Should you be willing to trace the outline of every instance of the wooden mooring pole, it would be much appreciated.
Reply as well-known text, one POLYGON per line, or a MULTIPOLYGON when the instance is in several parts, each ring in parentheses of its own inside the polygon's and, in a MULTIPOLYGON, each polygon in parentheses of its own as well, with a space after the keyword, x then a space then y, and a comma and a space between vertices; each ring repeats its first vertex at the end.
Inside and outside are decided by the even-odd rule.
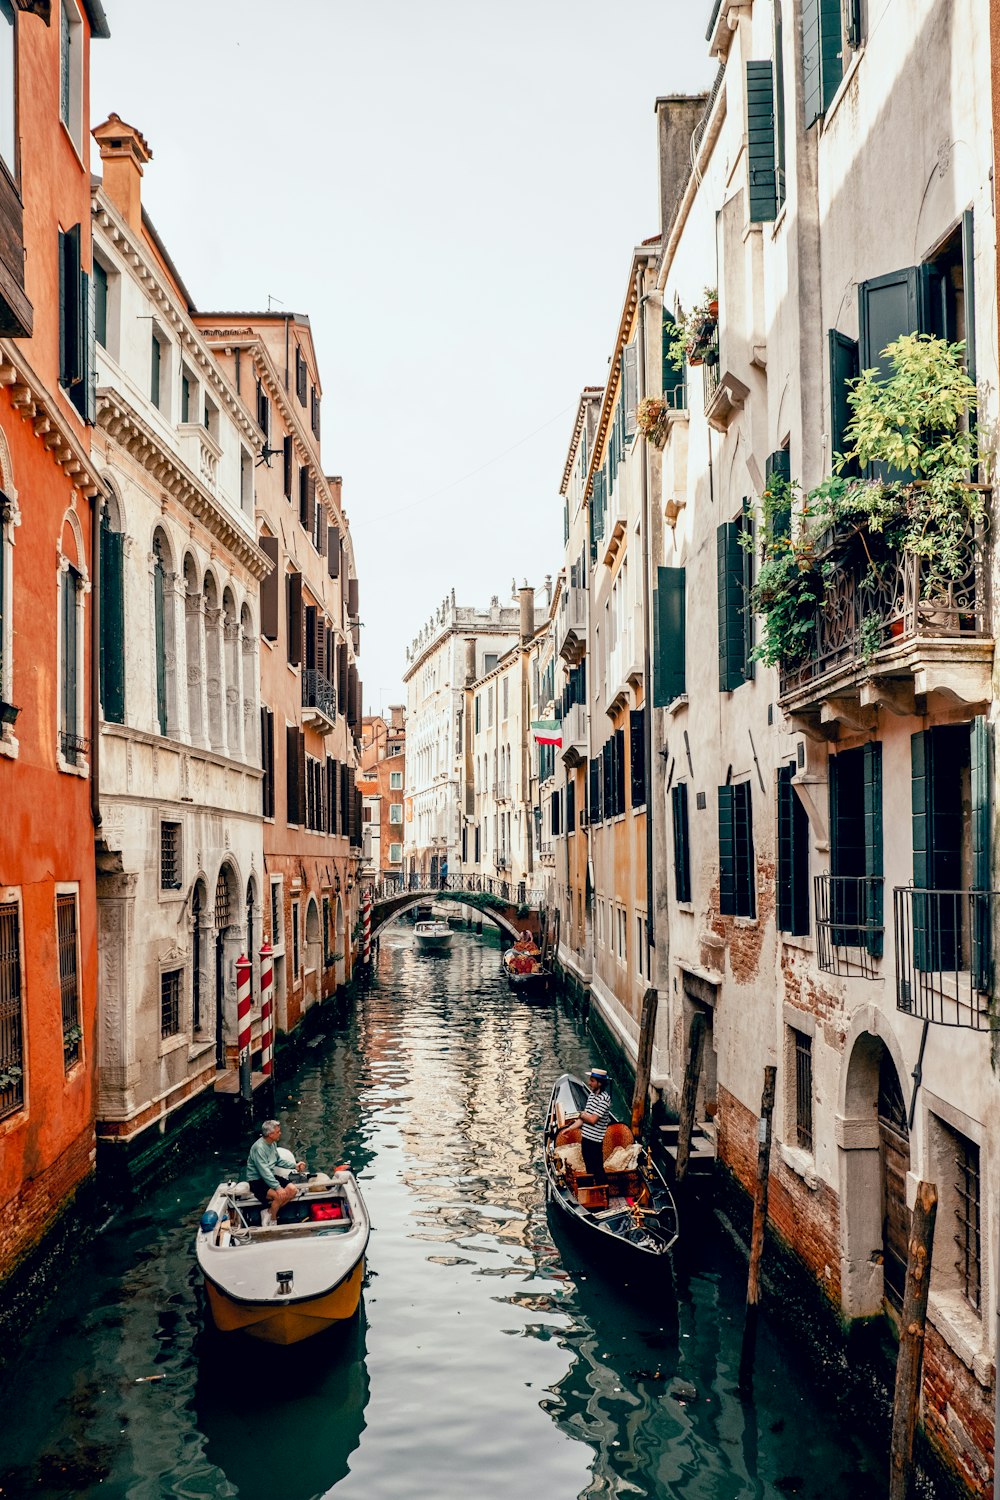
POLYGON ((675 1169, 675 1181, 679 1183, 684 1180, 690 1155, 694 1124, 698 1085, 701 1071, 706 1025, 705 1016, 697 1010, 692 1018, 689 1036, 689 1053, 686 1067, 680 1107, 677 1150, 675 1169))
POLYGON ((758 1124, 758 1154, 748 1275, 747 1302, 739 1370, 739 1384, 741 1391, 748 1391, 752 1382, 760 1292, 760 1266, 763 1250, 766 1221, 773 1109, 775 1099, 776 1069, 775 1065, 766 1065, 760 1117, 758 1124))
POLYGON ((894 1396, 890 1460, 889 1500, 907 1500, 912 1473, 913 1440, 919 1407, 927 1306, 938 1196, 935 1184, 920 1181, 912 1216, 908 1250, 908 1258, 894 1396))
POLYGON ((641 1131, 647 1103, 651 1072, 651 1064, 658 1004, 658 990, 651 987, 646 990, 642 1007, 635 1082, 632 1105, 631 1127, 634 1136, 639 1137, 641 1131))

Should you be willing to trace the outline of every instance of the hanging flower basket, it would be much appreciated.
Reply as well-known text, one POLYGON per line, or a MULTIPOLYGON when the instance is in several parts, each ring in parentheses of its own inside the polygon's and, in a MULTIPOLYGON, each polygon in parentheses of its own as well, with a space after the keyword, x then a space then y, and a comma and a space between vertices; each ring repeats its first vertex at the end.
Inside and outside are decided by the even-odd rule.
POLYGON ((661 397, 646 397, 638 405, 636 416, 638 430, 657 448, 662 448, 666 439, 668 428, 667 405, 661 397))

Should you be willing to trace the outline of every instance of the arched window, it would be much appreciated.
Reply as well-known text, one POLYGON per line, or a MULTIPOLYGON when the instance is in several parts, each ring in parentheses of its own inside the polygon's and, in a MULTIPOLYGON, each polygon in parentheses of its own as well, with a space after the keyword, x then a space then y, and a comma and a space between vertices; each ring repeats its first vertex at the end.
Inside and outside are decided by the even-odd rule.
POLYGON ((212 573, 206 573, 203 590, 204 608, 206 682, 208 709, 208 740, 212 749, 224 750, 223 683, 221 643, 221 615, 217 585, 212 573))
POLYGON ((165 540, 162 533, 157 530, 153 540, 153 591, 155 698, 156 719, 160 735, 166 735, 168 727, 167 676, 167 587, 168 559, 165 540))
POLYGON ((183 569, 185 614, 185 644, 188 711, 188 726, 191 744, 204 745, 202 634, 202 619, 203 599, 195 561, 189 552, 185 557, 183 569))
POLYGON ((239 627, 232 590, 226 587, 223 597, 223 629, 225 660, 225 712, 227 745, 229 756, 239 758, 242 750, 241 737, 241 702, 242 696, 240 670, 239 627))
POLYGON ((109 494, 102 507, 100 538, 100 679, 102 711, 105 721, 120 724, 125 721, 124 587, 123 552, 124 540, 117 501, 109 494))

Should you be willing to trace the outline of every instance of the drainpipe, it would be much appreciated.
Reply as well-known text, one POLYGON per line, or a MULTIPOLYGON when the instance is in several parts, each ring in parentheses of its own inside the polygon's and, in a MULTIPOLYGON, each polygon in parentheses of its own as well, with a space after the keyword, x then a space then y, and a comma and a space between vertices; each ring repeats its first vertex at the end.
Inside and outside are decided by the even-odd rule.
MULTIPOLYGON (((646 789, 646 873, 647 895, 647 944, 646 963, 647 983, 652 981, 652 951, 655 947, 654 924, 655 899, 654 888, 653 823, 654 800, 652 794, 653 770, 652 721, 653 703, 650 643, 650 519, 648 465, 648 443, 644 442, 640 471, 641 487, 644 689, 644 741, 646 789)), ((641 401, 646 395, 645 280, 646 268, 643 264, 636 269, 636 292, 638 309, 637 388, 637 401, 641 401)))
POLYGON ((100 828, 102 821, 100 809, 100 662, 101 606, 100 541, 101 519, 104 497, 99 493, 91 499, 92 516, 91 537, 91 613, 90 658, 91 711, 90 720, 90 798, 92 822, 95 830, 100 828))

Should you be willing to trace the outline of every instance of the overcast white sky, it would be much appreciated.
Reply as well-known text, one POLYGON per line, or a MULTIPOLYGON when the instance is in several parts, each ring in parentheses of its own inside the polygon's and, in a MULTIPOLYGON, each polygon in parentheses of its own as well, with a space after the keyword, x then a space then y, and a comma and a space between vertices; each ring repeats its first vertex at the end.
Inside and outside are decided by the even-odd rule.
POLYGON ((104 0, 113 36, 93 46, 92 123, 114 110, 144 133, 155 154, 144 179, 144 202, 200 309, 266 308, 268 295, 311 318, 323 383, 323 453, 326 472, 342 474, 359 570, 366 710, 401 701, 405 646, 452 586, 460 603, 484 605, 525 576, 536 585, 562 563, 561 474, 579 390, 605 379, 633 244, 659 230, 654 101, 658 94, 707 88, 714 73, 704 39, 710 0, 206 0, 171 0, 169 25, 153 0, 104 0))

